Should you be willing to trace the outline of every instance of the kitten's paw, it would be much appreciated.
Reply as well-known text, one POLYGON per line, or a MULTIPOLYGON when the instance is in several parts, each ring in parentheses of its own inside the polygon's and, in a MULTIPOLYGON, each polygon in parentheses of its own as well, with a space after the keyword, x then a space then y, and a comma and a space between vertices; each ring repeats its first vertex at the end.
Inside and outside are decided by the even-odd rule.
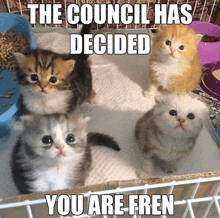
POLYGON ((153 176, 154 176, 154 165, 151 158, 146 154, 145 154, 141 161, 142 161, 142 167, 140 169, 136 170, 136 174, 138 178, 149 178, 153 176))
POLYGON ((155 97, 155 93, 153 92, 147 91, 143 91, 143 95, 147 98, 149 99, 153 99, 155 97))
POLYGON ((166 173, 172 173, 176 171, 177 171, 177 170, 176 166, 172 164, 168 164, 167 166, 163 166, 161 167, 164 171, 166 173))
POLYGON ((98 104, 98 97, 95 91, 93 90, 92 89, 92 94, 89 102, 92 104, 98 104))
POLYGON ((98 104, 98 97, 96 95, 95 97, 90 99, 89 103, 94 104, 98 104))
POLYGON ((138 170, 140 171, 136 171, 136 174, 138 178, 148 178, 152 176, 150 175, 146 172, 147 171, 142 170, 138 170))

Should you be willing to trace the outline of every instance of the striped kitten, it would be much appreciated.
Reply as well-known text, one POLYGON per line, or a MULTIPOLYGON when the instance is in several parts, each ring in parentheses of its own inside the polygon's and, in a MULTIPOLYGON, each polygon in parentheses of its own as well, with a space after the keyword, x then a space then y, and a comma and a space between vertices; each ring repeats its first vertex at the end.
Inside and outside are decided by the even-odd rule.
POLYGON ((135 130, 135 135, 144 154, 145 158, 152 158, 154 162, 166 172, 171 173, 177 170, 177 162, 182 158, 187 156, 192 150, 195 145, 198 136, 208 116, 208 107, 201 101, 186 94, 176 95, 158 96, 155 98, 156 104, 153 109, 148 112, 137 122, 135 130))
POLYGON ((86 125, 89 118, 87 117, 82 117, 76 114, 63 115, 55 114, 42 116, 36 115, 29 115, 21 116, 21 121, 17 122, 17 127, 20 132, 16 144, 12 153, 11 162, 12 176, 17 187, 21 194, 36 192, 43 192, 71 188, 71 187, 84 185, 84 182, 91 168, 91 146, 96 145, 103 145, 118 151, 120 150, 117 143, 109 136, 97 133, 91 133, 87 134, 86 129, 86 125))
MULTIPOLYGON (((53 113, 65 114, 74 110, 85 101, 90 101, 95 95, 92 89, 92 78, 91 71, 88 59, 88 55, 80 54, 81 55, 59 54, 51 51, 43 50, 33 50, 26 54, 16 53, 15 54, 18 64, 18 70, 17 75, 21 89, 22 97, 20 105, 19 115, 29 112, 29 113, 40 114, 55 114, 53 113)), ((90 31, 88 26, 84 24, 81 34, 85 34, 90 31)))

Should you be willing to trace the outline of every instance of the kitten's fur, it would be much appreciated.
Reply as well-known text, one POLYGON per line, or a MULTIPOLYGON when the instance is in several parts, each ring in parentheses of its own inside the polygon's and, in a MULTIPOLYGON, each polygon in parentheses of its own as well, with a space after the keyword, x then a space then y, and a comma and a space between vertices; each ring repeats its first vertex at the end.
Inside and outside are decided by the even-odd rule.
POLYGON ((91 167, 91 151, 90 146, 97 145, 104 145, 116 150, 120 150, 116 142, 111 137, 97 133, 90 133, 87 137, 86 124, 89 118, 80 116, 75 114, 61 115, 55 114, 53 115, 35 116, 27 115, 21 117, 21 120, 15 126, 20 133, 13 151, 12 153, 11 162, 12 176, 17 187, 21 194, 36 192, 42 192, 69 188, 83 185, 86 177, 91 167), (45 135, 48 139, 48 135, 52 137, 53 143, 49 144, 43 143, 43 137, 45 141, 45 135), (74 136, 75 140, 68 144, 67 140, 69 136, 74 136))
POLYGON ((204 103, 193 97, 187 94, 183 94, 181 95, 173 95, 157 96, 155 99, 156 103, 152 110, 148 112, 137 122, 135 130, 135 135, 139 142, 139 144, 146 158, 152 158, 156 164, 160 166, 165 172, 172 172, 176 171, 176 162, 190 153, 194 146, 198 135, 202 128, 208 113, 208 106, 204 103), (169 112, 174 109, 178 115, 169 115, 175 112, 169 112), (188 118, 193 115, 194 115, 194 119, 188 118))
POLYGON ((144 95, 149 98, 153 98, 161 92, 166 93, 178 93, 195 89, 200 79, 202 70, 201 63, 198 53, 197 48, 198 44, 201 39, 201 35, 197 34, 189 27, 185 25, 162 25, 158 28, 158 32, 153 36, 153 40, 152 51, 150 58, 149 69, 149 75, 145 90, 144 95), (184 46, 183 49, 182 51, 180 46, 184 46))
MULTIPOLYGON (((94 97, 95 93, 92 89, 92 78, 90 66, 88 59, 88 56, 83 53, 78 55, 62 54, 58 54, 54 52, 45 50, 37 50, 33 50, 26 54, 16 53, 15 54, 18 64, 17 76, 21 87, 22 98, 20 101, 19 112, 18 116, 28 112, 36 114, 55 114, 53 113, 65 114, 76 109, 76 107, 86 101, 90 101, 94 97), (57 82, 53 83, 49 81, 51 77, 57 77, 57 82), (31 79, 31 75, 39 78, 35 82, 31 79)), ((89 33, 90 29, 87 24, 83 26, 81 33, 82 35, 89 33)))

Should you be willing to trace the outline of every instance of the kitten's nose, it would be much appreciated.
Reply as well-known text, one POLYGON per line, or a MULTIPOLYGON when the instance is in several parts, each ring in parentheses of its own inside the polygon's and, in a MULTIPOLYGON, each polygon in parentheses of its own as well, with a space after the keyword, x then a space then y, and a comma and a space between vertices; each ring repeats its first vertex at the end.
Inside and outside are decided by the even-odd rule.
POLYGON ((62 144, 58 144, 56 147, 59 151, 58 156, 63 155, 64 154, 63 149, 64 146, 62 144))
POLYGON ((59 150, 63 148, 64 146, 61 144, 60 144, 55 147, 59 150))
POLYGON ((41 86, 40 84, 40 88, 42 89, 43 92, 46 87, 47 86, 41 86))
POLYGON ((173 51, 174 50, 170 49, 170 54, 168 55, 173 56, 173 51))
POLYGON ((180 118, 178 120, 181 124, 185 122, 185 120, 180 118))

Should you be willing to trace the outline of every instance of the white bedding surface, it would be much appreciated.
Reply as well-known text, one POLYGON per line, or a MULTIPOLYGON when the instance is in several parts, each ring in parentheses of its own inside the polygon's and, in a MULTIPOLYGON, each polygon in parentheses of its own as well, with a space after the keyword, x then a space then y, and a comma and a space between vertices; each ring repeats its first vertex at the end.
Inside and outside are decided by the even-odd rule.
MULTIPOLYGON (((142 163, 140 150, 134 137, 134 127, 138 119, 148 110, 152 108, 154 101, 146 99, 142 94, 142 88, 147 75, 148 55, 91 55, 90 57, 94 88, 98 96, 98 104, 94 105, 87 104, 79 108, 79 113, 84 113, 91 117, 88 127, 88 131, 96 131, 109 134, 115 138, 122 150, 119 153, 104 147, 92 147, 93 162, 92 170, 86 181, 86 185, 102 183, 109 181, 135 179, 136 177, 136 171, 140 170, 142 163)), ((178 170, 175 174, 183 174, 207 172, 220 170, 220 154, 219 150, 206 130, 207 129, 203 129, 199 137, 195 148, 187 159, 182 160, 178 170)), ((9 165, 10 153, 16 138, 16 133, 12 133, 11 138, 5 143, 0 145, 6 149, 0 153, 0 197, 17 195, 18 193, 11 179, 9 165)), ((42 34, 41 29, 34 29, 38 48, 51 49, 56 52, 69 52, 69 34, 63 30, 55 29, 56 32, 51 31, 47 32, 47 27, 42 34)), ((155 175, 165 175, 158 167, 155 172, 155 175)), ((148 34, 148 29, 144 31, 148 34)), ((135 33, 141 32, 137 30, 135 33)))

